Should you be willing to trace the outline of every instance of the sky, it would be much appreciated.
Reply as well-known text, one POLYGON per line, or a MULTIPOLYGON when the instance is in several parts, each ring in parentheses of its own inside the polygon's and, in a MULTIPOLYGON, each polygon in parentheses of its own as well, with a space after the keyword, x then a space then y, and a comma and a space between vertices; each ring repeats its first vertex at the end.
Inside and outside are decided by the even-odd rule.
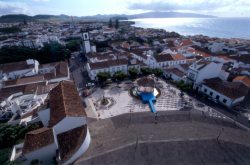
POLYGON ((88 16, 100 14, 135 14, 147 12, 152 11, 162 11, 169 12, 167 11, 184 12, 211 15, 222 17, 250 17, 250 0, 0 0, 0 15, 13 14, 25 14, 33 16, 39 14, 47 14, 56 15, 65 14, 71 16, 88 16))

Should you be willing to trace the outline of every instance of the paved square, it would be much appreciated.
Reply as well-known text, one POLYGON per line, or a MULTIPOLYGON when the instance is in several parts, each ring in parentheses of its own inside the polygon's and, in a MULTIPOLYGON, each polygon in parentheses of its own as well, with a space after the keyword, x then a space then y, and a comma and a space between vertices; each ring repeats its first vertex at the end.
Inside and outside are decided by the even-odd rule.
MULTIPOLYGON (((100 116, 98 116, 102 119, 108 118, 126 113, 137 112, 150 112, 151 110, 149 106, 149 104, 143 104, 141 100, 136 99, 130 96, 129 91, 130 89, 136 85, 136 80, 133 84, 131 81, 126 81, 118 85, 119 84, 111 84, 108 88, 104 89, 99 88, 88 98, 93 110, 96 110, 97 115, 99 111, 100 116), (93 103, 100 99, 103 95, 106 97, 112 98, 114 99, 116 103, 110 108, 106 110, 96 108, 93 103)), ((157 98, 157 102, 155 103, 154 103, 156 110, 156 111, 160 111, 179 110, 184 107, 192 107, 192 99, 187 95, 182 96, 184 97, 180 97, 178 94, 181 92, 177 89, 172 87, 167 87, 165 82, 159 81, 161 82, 157 83, 157 87, 161 90, 161 96, 157 98)))

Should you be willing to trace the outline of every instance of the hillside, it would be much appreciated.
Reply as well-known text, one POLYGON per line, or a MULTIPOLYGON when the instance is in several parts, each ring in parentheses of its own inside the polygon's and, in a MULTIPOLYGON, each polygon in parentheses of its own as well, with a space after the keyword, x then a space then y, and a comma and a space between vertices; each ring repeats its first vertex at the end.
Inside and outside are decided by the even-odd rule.
MULTIPOLYGON (((118 15, 117 14, 103 15, 99 14, 91 16, 83 16, 81 17, 73 16, 73 20, 76 21, 107 21, 110 19, 128 20, 128 19, 149 18, 215 18, 215 16, 198 14, 192 13, 169 12, 147 12, 149 13, 145 13, 130 15, 124 15, 126 14, 118 15)), ((4 15, 0 17, 0 23, 22 22, 23 22, 24 18, 27 22, 39 22, 58 21, 72 21, 72 20, 71 16, 65 15, 64 14, 58 15, 43 15, 29 16, 21 14, 17 15, 4 15)))
POLYGON ((6 23, 19 22, 23 22, 24 20, 24 19, 28 22, 37 22, 39 21, 35 18, 34 17, 21 14, 17 15, 2 15, 0 18, 0 23, 6 23))

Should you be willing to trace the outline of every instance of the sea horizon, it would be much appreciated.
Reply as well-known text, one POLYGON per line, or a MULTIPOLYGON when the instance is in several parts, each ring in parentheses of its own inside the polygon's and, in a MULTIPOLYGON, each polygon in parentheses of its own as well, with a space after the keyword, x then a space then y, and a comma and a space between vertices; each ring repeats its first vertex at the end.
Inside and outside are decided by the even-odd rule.
POLYGON ((178 33, 181 35, 194 35, 201 34, 205 36, 213 37, 226 38, 235 38, 250 39, 250 17, 219 17, 215 18, 151 18, 131 19, 127 21, 133 21, 136 23, 135 24, 131 26, 147 28, 165 29, 167 31, 171 32, 173 31, 178 33))

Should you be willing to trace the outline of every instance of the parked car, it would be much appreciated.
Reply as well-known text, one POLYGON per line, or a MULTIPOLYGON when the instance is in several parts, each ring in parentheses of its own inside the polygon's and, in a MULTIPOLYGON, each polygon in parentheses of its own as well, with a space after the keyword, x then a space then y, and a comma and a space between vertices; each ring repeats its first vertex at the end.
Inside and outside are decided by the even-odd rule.
POLYGON ((103 83, 106 84, 112 83, 112 81, 113 80, 109 79, 103 83))
POLYGON ((90 87, 96 85, 93 83, 88 83, 87 82, 86 87, 90 87))
POLYGON ((209 100, 215 103, 218 103, 218 100, 212 97, 208 97, 208 101, 209 100))
POLYGON ((89 92, 86 90, 84 90, 82 95, 86 97, 87 96, 89 95, 89 92))
POLYGON ((71 60, 74 60, 75 58, 76 57, 71 57, 71 60))
POLYGON ((82 102, 84 107, 86 108, 87 106, 85 101, 83 100, 82 102))
POLYGON ((197 91, 195 89, 191 88, 190 87, 190 91, 193 93, 197 93, 197 91))

